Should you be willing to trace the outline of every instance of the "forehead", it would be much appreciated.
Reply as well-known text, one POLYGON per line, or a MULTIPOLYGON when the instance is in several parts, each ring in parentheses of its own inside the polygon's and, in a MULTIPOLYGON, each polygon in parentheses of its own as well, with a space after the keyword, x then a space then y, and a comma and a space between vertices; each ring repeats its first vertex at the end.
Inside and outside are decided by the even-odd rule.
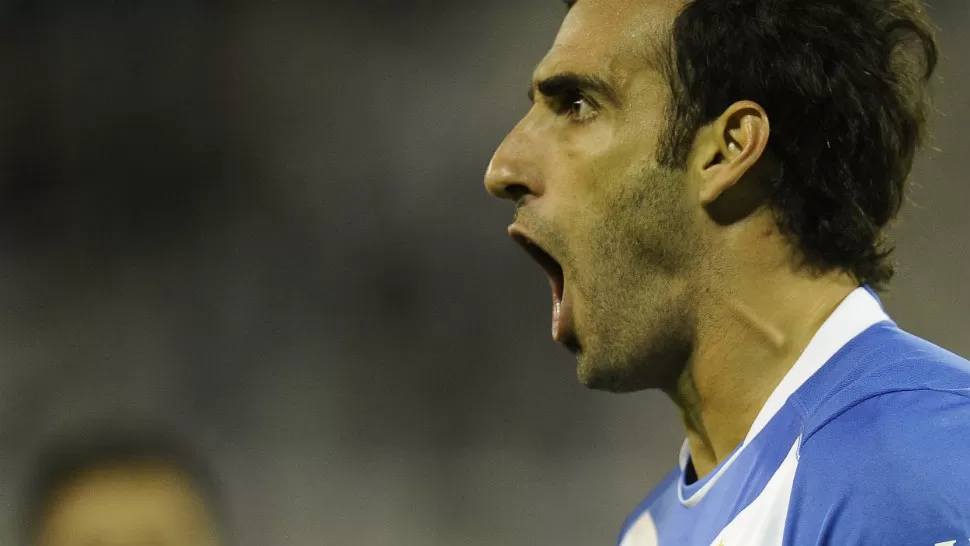
POLYGON ((685 0, 578 0, 568 13, 550 50, 537 69, 537 77, 541 79, 557 72, 603 72, 621 79, 647 67, 647 60, 655 47, 666 38, 670 25, 683 5, 685 0))

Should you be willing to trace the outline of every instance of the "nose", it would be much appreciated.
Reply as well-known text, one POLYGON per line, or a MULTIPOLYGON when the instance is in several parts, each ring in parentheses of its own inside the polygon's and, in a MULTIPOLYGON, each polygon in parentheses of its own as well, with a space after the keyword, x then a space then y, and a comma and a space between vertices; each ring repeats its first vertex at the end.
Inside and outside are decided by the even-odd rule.
POLYGON ((539 196, 544 192, 538 150, 530 137, 527 121, 523 119, 507 136, 495 152, 485 174, 485 186, 489 193, 497 198, 512 200, 517 202, 528 196, 539 196))

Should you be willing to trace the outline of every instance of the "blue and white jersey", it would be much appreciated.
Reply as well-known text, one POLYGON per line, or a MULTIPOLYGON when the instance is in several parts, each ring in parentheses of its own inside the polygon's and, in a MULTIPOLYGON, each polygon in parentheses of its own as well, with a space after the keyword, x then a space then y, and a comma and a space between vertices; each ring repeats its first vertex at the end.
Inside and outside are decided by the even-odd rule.
POLYGON ((691 454, 685 441, 678 468, 671 472, 625 522, 618 544, 625 546, 970 546, 970 362, 899 329, 886 315, 875 295, 864 287, 853 292, 827 320, 761 410, 744 442, 710 474, 690 485, 684 482, 691 454))

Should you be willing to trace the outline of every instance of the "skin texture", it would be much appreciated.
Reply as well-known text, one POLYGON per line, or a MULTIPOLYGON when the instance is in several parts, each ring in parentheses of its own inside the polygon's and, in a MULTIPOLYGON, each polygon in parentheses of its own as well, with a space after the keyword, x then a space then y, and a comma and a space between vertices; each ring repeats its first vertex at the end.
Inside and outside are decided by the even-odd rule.
POLYGON ((576 355, 578 378, 588 387, 616 392, 663 389, 681 409, 695 468, 702 477, 741 443, 762 405, 827 316, 858 284, 844 272, 816 275, 796 268, 795 249, 778 231, 773 213, 765 206, 758 173, 772 161, 765 151, 771 132, 768 116, 758 103, 736 102, 696 134, 685 169, 660 167, 670 90, 656 59, 682 4, 680 0, 579 0, 569 11, 550 51, 538 65, 532 83, 533 107, 496 150, 484 180, 490 194, 515 202, 516 214, 510 233, 541 248, 562 266, 564 282, 562 305, 565 320, 557 338, 576 355), (570 82, 572 73, 597 84, 570 82))
POLYGON ((202 496, 196 491, 186 477, 177 471, 164 465, 146 463, 90 470, 68 483, 55 494, 40 527, 37 540, 37 546, 129 546, 133 545, 158 546, 220 546, 215 524, 209 514, 202 496))

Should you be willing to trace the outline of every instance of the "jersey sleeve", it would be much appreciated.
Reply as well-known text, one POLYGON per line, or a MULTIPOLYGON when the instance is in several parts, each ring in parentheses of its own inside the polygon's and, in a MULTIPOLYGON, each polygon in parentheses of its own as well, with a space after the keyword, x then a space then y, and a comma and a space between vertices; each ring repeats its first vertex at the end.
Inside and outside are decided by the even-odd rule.
POLYGON ((970 398, 965 392, 914 390, 883 394, 864 400, 829 420, 814 431, 805 431, 790 501, 784 546, 945 546, 970 545, 970 398))

